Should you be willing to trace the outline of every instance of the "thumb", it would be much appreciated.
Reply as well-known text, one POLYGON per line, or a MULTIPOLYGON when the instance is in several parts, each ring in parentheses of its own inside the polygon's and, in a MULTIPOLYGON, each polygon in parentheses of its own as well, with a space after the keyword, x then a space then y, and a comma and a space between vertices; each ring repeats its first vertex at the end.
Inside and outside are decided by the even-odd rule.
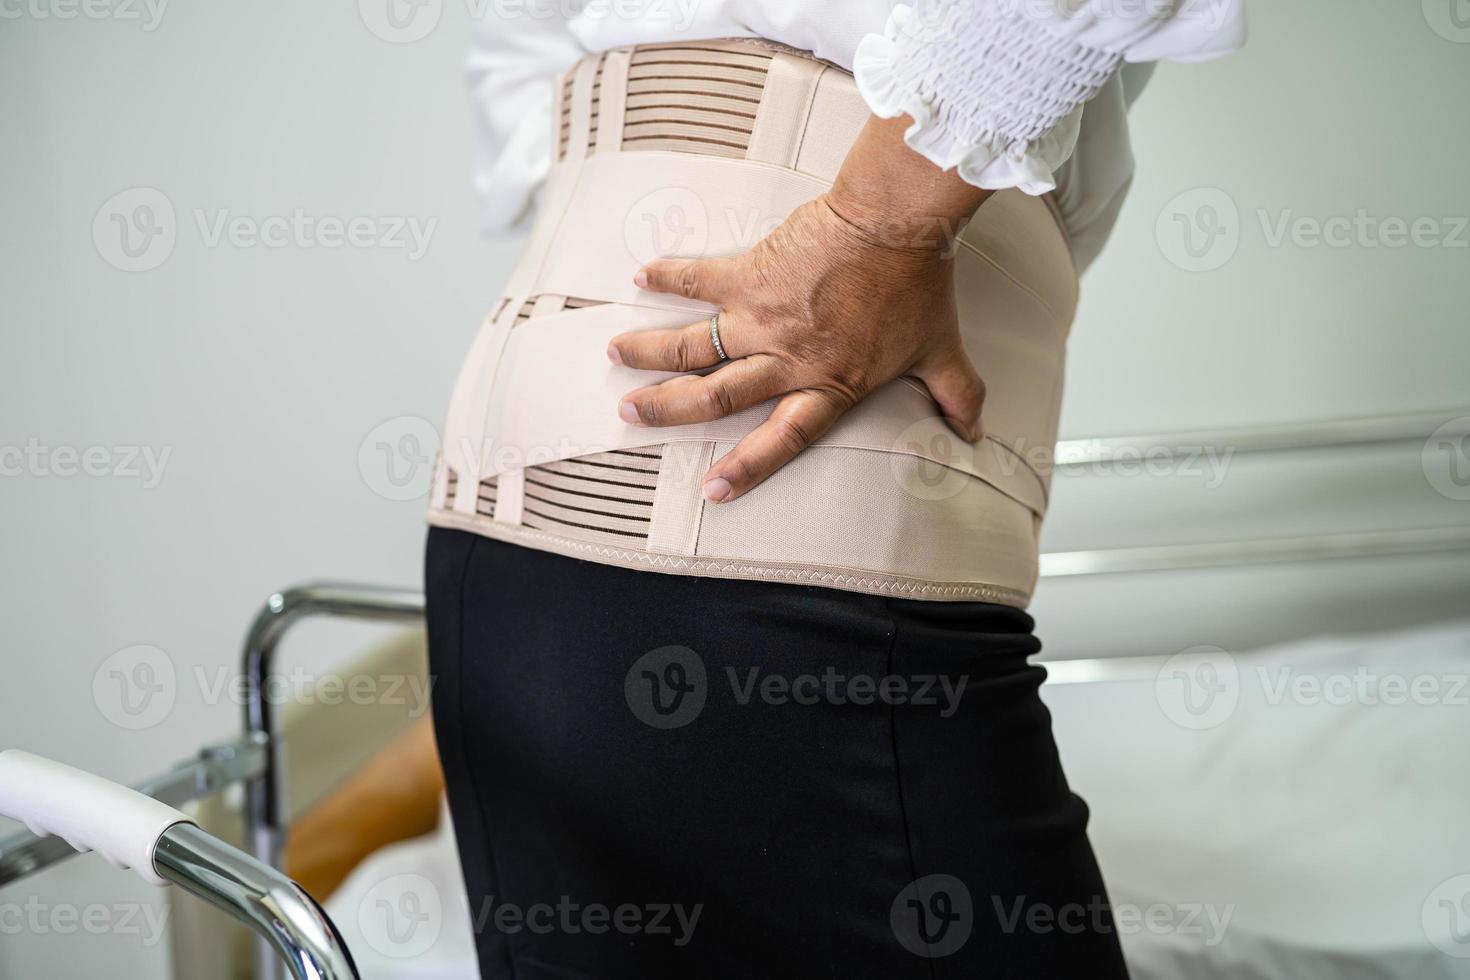
POLYGON ((949 425, 969 442, 977 442, 984 436, 981 415, 987 387, 963 350, 956 347, 921 361, 912 373, 925 383, 949 425))

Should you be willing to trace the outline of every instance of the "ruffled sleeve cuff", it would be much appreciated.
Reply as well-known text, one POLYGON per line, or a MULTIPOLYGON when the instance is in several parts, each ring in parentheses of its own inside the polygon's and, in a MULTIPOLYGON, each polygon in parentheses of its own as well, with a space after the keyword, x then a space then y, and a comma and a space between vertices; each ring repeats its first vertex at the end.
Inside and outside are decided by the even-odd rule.
POLYGON ((1046 28, 1033 19, 1000 9, 1011 5, 983 3, 943 4, 921 0, 919 6, 895 6, 883 35, 870 34, 859 43, 854 60, 854 74, 860 91, 874 114, 886 119, 908 114, 914 121, 904 134, 908 145, 944 170, 953 168, 970 184, 993 190, 1015 187, 1035 196, 1056 188, 1054 172, 1072 153, 1078 134, 1083 103, 1100 89, 1122 61, 1122 53, 1087 46, 1046 28))

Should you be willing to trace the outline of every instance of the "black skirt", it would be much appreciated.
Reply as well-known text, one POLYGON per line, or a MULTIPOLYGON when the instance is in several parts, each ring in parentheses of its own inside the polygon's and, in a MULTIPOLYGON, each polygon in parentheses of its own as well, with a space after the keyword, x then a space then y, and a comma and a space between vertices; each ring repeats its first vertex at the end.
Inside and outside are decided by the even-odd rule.
POLYGON ((786 584, 677 576, 595 564, 436 527, 428 537, 427 586, 434 716, 469 901, 476 941, 482 976, 496 980, 708 980, 712 978, 1126 978, 1104 887, 1085 833, 1087 808, 1065 783, 1039 687, 1046 673, 1027 659, 1040 648, 1024 611, 992 604, 923 602, 786 584))

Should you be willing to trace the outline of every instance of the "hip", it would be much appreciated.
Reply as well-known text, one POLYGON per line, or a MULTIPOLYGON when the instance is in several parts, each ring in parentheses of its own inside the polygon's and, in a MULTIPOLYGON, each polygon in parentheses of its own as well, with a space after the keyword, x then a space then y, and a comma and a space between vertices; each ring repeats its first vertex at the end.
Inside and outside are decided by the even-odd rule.
POLYGON ((1014 929, 1017 906, 1106 908, 1107 897, 1085 836, 1088 808, 1068 789, 1038 689, 1045 671, 1027 660, 1038 648, 1029 616, 1013 607, 977 602, 935 603, 766 582, 670 580, 434 528, 430 534, 426 586, 435 719, 469 896, 474 903, 666 906, 686 908, 686 929, 676 937, 499 930, 495 917, 483 917, 476 938, 484 976, 725 977, 780 975, 901 978, 943 976, 1125 976, 1110 925, 1067 934, 1014 929), (964 913, 947 928, 914 909, 933 885, 945 894, 932 904, 964 913))

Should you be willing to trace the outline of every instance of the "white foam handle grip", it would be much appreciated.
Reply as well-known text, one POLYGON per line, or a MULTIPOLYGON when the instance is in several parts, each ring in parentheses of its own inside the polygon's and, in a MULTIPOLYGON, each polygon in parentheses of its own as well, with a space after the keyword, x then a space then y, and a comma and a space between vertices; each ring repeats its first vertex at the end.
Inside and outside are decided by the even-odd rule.
POLYGON ((96 851, 118 867, 130 868, 152 884, 167 883, 154 869, 153 856, 157 841, 169 827, 191 820, 182 812, 148 796, 88 772, 16 749, 0 751, 0 814, 24 823, 35 835, 57 835, 78 851, 96 851))

